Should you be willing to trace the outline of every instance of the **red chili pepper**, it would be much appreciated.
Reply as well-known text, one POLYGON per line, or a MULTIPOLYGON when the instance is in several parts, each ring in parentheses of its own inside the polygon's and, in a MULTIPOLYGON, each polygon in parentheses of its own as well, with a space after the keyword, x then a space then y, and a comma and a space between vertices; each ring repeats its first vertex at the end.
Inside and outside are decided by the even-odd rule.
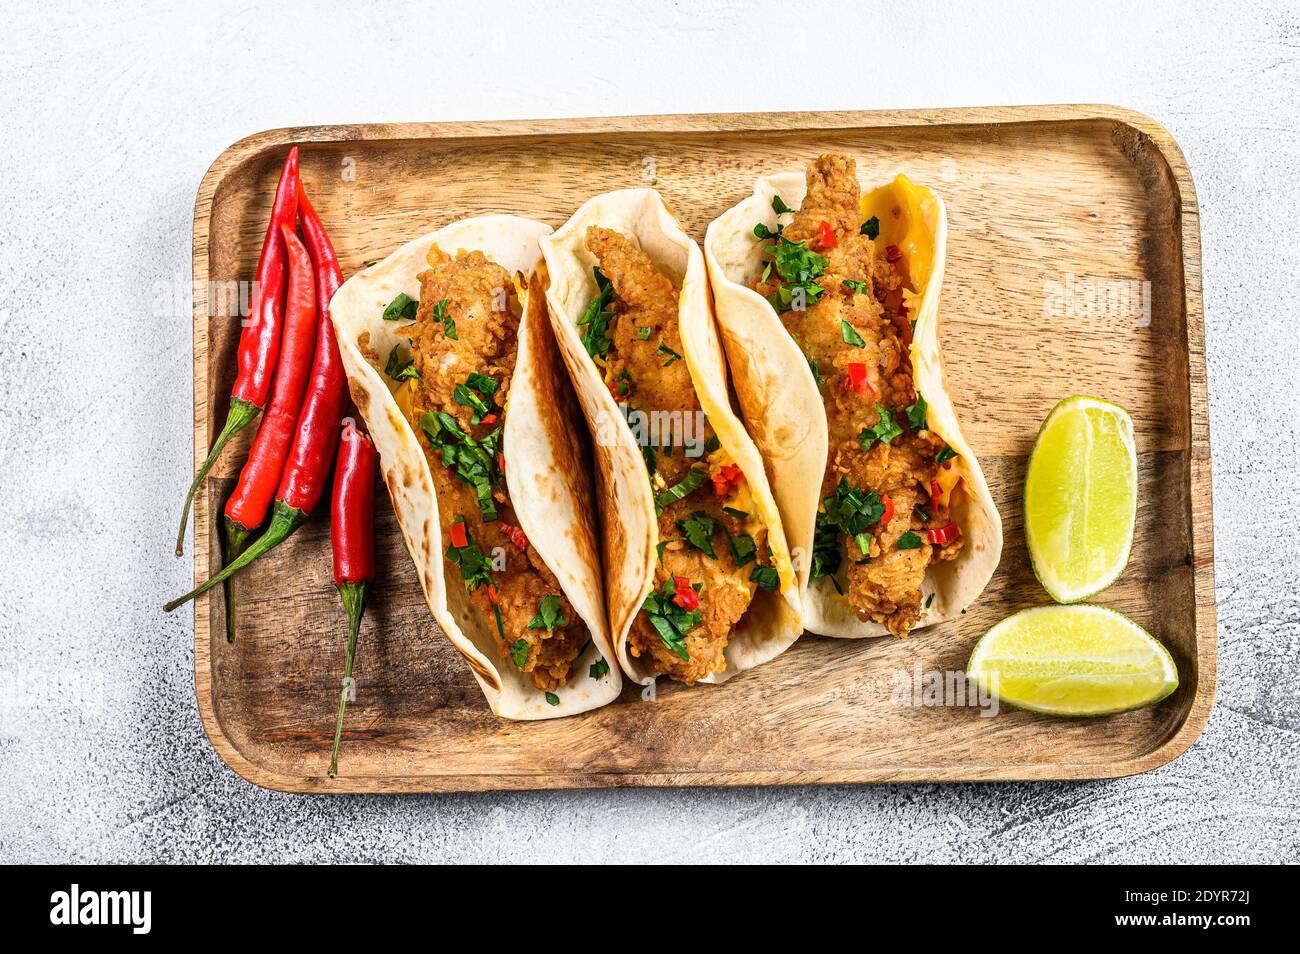
POLYGON ((890 497, 883 498, 884 511, 879 522, 880 526, 887 526, 894 514, 895 508, 893 501, 890 497))
POLYGON ((891 263, 897 263, 902 257, 901 250, 895 245, 888 245, 885 250, 886 254, 886 260, 891 263))
POLYGON ((693 588, 688 577, 682 576, 674 576, 675 594, 672 601, 681 608, 689 612, 698 609, 700 604, 699 594, 693 588))
POLYGON ((341 279, 332 247, 318 219, 304 195, 300 204, 307 243, 317 265, 317 304, 321 327, 311 377, 295 437, 282 473, 270 522, 263 534, 222 570, 189 593, 164 605, 164 610, 170 611, 221 583, 288 538, 306 519, 322 495, 339 436, 338 424, 346 398, 346 380, 333 331, 328 319, 327 307, 341 279))
POLYGON ((330 778, 337 776, 338 756, 345 710, 352 684, 352 673, 361 620, 368 594, 368 585, 374 578, 374 494, 376 450, 369 437, 357 430, 354 421, 346 419, 338 449, 331 509, 331 537, 333 556, 333 578, 348 617, 348 635, 343 682, 340 698, 329 771, 330 778))
POLYGON ((721 466, 712 475, 712 479, 715 496, 721 500, 730 497, 739 487, 744 480, 743 472, 737 464, 729 463, 721 466))
POLYGON ((480 423, 490 426, 496 423, 498 419, 497 414, 493 413, 489 413, 482 418, 480 423))
POLYGON ((937 479, 931 481, 930 486, 930 490, 931 510, 937 513, 940 508, 942 499, 942 489, 937 479))
POLYGON ((494 583, 488 583, 486 590, 489 601, 493 606, 498 606, 500 601, 498 592, 494 583))
POLYGON ((926 532, 930 543, 938 545, 946 544, 960 535, 960 530, 956 523, 951 523, 940 529, 932 529, 926 532))
POLYGON ((818 247, 828 249, 836 247, 838 243, 835 233, 830 223, 822 219, 818 226, 818 236, 817 243, 818 247))
POLYGON ((521 550, 526 550, 528 546, 528 541, 524 531, 520 528, 503 522, 501 525, 503 531, 512 544, 521 550))
POLYGON ((286 284, 286 252, 282 235, 282 227, 293 228, 298 207, 300 187, 298 146, 293 146, 286 158, 276 192, 270 219, 257 266, 252 304, 249 317, 243 328, 238 348, 237 375, 226 420, 206 459, 195 476, 186 496, 176 544, 176 556, 182 556, 185 532, 194 497, 227 443, 237 433, 254 420, 265 406, 280 347, 286 284))
POLYGON ((874 390, 867 380, 867 367, 865 363, 852 362, 846 366, 846 376, 840 381, 843 389, 861 394, 874 395, 874 390))
POLYGON ((500 471, 504 473, 505 469, 505 464, 504 453, 499 451, 498 454, 498 466, 500 471))
POLYGON ((449 530, 452 545, 459 549, 468 546, 468 540, 465 523, 462 517, 460 520, 450 525, 449 530))
MULTIPOLYGON (((317 333, 315 297, 312 266, 306 248, 290 229, 282 226, 282 233, 289 255, 289 274, 283 334, 272 394, 236 487, 226 505, 224 513, 225 558, 228 562, 238 557, 252 531, 261 524, 273 499, 300 410, 317 333)), ((227 636, 229 643, 235 640, 233 580, 225 584, 227 636)))

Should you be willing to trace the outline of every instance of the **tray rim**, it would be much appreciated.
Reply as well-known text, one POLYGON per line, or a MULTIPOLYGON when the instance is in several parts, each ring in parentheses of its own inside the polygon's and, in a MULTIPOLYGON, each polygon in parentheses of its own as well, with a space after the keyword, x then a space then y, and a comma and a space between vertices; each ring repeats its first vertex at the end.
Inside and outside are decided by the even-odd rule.
MULTIPOLYGON (((193 467, 197 470, 208 450, 208 321, 209 238, 213 201, 225 177, 259 152, 292 144, 512 136, 816 130, 933 126, 1110 121, 1128 126, 1153 144, 1168 166, 1179 197, 1189 396, 1188 491, 1197 686, 1183 721, 1173 735, 1145 755, 1114 761, 931 766, 874 764, 860 769, 827 771, 732 771, 482 775, 352 776, 338 779, 273 772, 247 758, 224 732, 216 713, 211 652, 211 619, 206 599, 194 603, 194 669, 196 701, 204 731, 220 758, 241 777, 264 789, 292 793, 416 793, 596 788, 607 787, 769 786, 919 782, 1076 780, 1118 778, 1153 770, 1178 758, 1197 740, 1208 722, 1217 683, 1217 624, 1213 568, 1213 512, 1198 199, 1182 148, 1163 125, 1143 113, 1111 104, 1058 105, 889 110, 679 114, 541 119, 294 126, 270 129, 244 137, 223 150, 203 175, 195 199, 192 238, 193 289, 193 467)), ((211 512, 204 494, 195 503, 193 550, 195 585, 207 577, 211 512)))

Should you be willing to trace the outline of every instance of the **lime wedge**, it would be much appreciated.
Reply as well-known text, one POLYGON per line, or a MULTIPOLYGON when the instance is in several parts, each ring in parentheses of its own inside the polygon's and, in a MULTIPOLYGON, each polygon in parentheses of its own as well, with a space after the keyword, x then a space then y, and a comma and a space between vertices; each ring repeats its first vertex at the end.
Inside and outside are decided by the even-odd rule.
POLYGON ((1127 563, 1133 536, 1136 512, 1137 466, 1131 418, 1122 407, 1092 397, 1074 396, 1059 402, 1042 425, 1029 458, 1024 493, 1026 539, 1033 569, 1044 588, 1059 603, 1077 602, 1100 592, 1116 580, 1127 563))
POLYGON ((993 626, 977 644, 967 667, 967 674, 984 691, 1015 707, 1058 716, 1100 716, 1148 706, 1166 697, 1178 687, 1178 676, 1174 661, 1164 646, 1124 615, 1096 605, 1048 606, 1024 609, 993 626))

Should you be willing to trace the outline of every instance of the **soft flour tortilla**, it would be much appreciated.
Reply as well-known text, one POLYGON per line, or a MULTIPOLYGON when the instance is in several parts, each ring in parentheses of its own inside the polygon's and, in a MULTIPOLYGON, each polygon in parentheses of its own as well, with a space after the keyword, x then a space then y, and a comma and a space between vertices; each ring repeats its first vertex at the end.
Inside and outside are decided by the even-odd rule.
POLYGON ((595 440, 599 497, 604 538, 605 578, 611 631, 619 662, 629 677, 645 685, 655 680, 643 657, 632 657, 627 638, 634 618, 653 586, 658 532, 654 498, 638 443, 604 382, 602 371, 583 347, 577 323, 591 299, 599 293, 592 272, 597 260, 584 246, 588 226, 603 226, 631 238, 680 289, 679 328, 685 359, 701 405, 722 447, 742 470, 752 494, 757 518, 767 527, 772 560, 781 580, 778 592, 757 591, 740 630, 732 634, 725 651, 727 669, 700 681, 718 683, 772 658, 789 646, 802 632, 798 588, 779 515, 756 447, 731 407, 725 361, 712 315, 704 263, 698 245, 682 230, 656 190, 640 189, 607 193, 588 200, 562 228, 540 241, 550 280, 546 295, 556 336, 595 440))
MULTIPOLYGON (((761 222, 775 230, 778 218, 772 207, 772 197, 779 194, 791 209, 799 209, 806 194, 805 173, 796 171, 759 178, 752 195, 713 221, 707 229, 704 250, 718 319, 737 393, 749 430, 770 468, 773 488, 795 559, 803 592, 804 620, 808 630, 823 635, 852 638, 887 635, 884 625, 861 621, 847 600, 825 578, 809 584, 814 532, 828 450, 827 422, 821 396, 805 357, 767 300, 751 288, 765 265, 754 227, 761 222)), ((864 207, 880 208, 883 228, 899 228, 885 219, 895 205, 906 214, 905 233, 899 245, 913 272, 929 270, 917 294, 907 296, 916 321, 910 352, 916 386, 928 402, 928 424, 960 455, 954 462, 963 480, 963 497, 951 510, 967 542, 956 560, 931 565, 922 586, 923 609, 915 629, 952 619, 973 603, 989 582, 999 562, 1002 548, 1002 525, 979 464, 961 431, 945 381, 940 348, 938 307, 945 263, 946 213, 942 199, 930 189, 916 187, 901 176, 878 187, 863 186, 864 207), (933 593, 934 599, 927 609, 923 603, 933 593)))
POLYGON ((602 706, 620 695, 622 681, 617 666, 599 680, 590 678, 589 667, 600 658, 613 659, 600 576, 590 471, 579 437, 582 423, 569 390, 546 315, 538 240, 552 230, 542 223, 505 214, 462 220, 406 244, 379 263, 353 276, 338 291, 329 306, 353 398, 379 451, 382 474, 429 607, 449 641, 465 657, 496 715, 526 721, 570 715, 602 706), (502 435, 507 487, 519 524, 590 631, 593 644, 574 662, 569 682, 558 690, 559 705, 550 705, 528 676, 501 658, 493 635, 495 623, 475 610, 458 574, 448 572, 430 467, 417 436, 393 396, 383 369, 386 358, 411 322, 383 321, 383 310, 400 291, 416 299, 421 291, 417 275, 429 268, 426 257, 432 244, 449 254, 476 249, 511 273, 529 277, 520 327, 518 356, 502 435))

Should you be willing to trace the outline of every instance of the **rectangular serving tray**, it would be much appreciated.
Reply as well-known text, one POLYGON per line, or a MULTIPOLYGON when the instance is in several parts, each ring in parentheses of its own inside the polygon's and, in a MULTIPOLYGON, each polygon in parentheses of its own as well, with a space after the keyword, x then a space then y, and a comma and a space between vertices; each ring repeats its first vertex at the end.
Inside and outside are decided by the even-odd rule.
MULTIPOLYGON (((661 685, 653 702, 629 686, 620 700, 593 713, 539 723, 508 722, 492 716, 466 665, 444 639, 425 605, 384 493, 377 493, 377 582, 362 632, 338 780, 325 777, 343 659, 345 621, 330 576, 327 506, 285 544, 237 578, 241 638, 228 646, 219 590, 195 603, 195 684, 201 719, 216 750, 240 775, 264 787, 295 792, 402 792, 549 788, 1103 778, 1150 770, 1185 752, 1207 722, 1217 675, 1210 465, 1197 203, 1187 163, 1169 133, 1146 116, 1105 105, 909 111, 697 115, 498 122, 304 127, 261 132, 230 147, 211 165, 198 191, 194 224, 194 441, 196 467, 225 417, 240 320, 229 315, 230 282, 251 282, 284 149, 300 143, 303 180, 334 239, 346 276, 409 240, 463 216, 508 211, 559 226, 590 194, 653 184, 698 241, 710 220, 748 194, 757 175, 794 168, 826 150, 847 151, 870 180, 902 172, 942 193, 949 215, 948 259, 941 307, 945 369, 963 427, 984 468, 1006 527, 1002 563, 984 595, 960 619, 896 640, 802 639, 783 656, 720 687, 661 685), (1028 565, 1020 498, 1026 459, 1039 425, 1056 400, 1079 392, 1125 405, 1135 422, 1140 478, 1137 531, 1127 572, 1096 601, 1128 614, 1171 648, 1182 680, 1176 693, 1152 708, 1099 720, 1059 720, 1004 708, 991 719, 972 706, 915 705, 910 690, 931 671, 958 672, 981 633, 1013 611, 1049 602, 1028 565)), ((248 449, 248 434, 228 448, 196 504, 195 580, 220 567, 219 511, 248 449)))

